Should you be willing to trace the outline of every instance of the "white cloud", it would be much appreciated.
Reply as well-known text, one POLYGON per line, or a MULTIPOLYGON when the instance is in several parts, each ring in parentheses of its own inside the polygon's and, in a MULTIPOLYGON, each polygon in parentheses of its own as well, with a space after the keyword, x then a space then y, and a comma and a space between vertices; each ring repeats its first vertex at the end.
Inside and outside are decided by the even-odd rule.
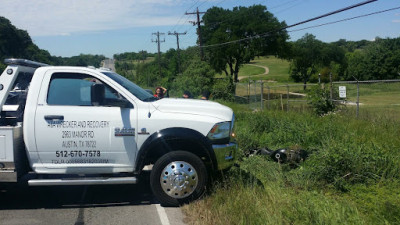
POLYGON ((153 26, 175 25, 178 20, 184 12, 180 6, 191 1, 187 0, 115 0, 111 1, 107 0, 27 0, 2 0, 0 10, 0 14, 10 20, 17 27, 28 31, 31 36, 44 36, 69 35, 79 32, 88 32, 130 28, 134 27, 153 26))
POLYGON ((400 23, 400 20, 394 20, 391 22, 396 23, 400 23))

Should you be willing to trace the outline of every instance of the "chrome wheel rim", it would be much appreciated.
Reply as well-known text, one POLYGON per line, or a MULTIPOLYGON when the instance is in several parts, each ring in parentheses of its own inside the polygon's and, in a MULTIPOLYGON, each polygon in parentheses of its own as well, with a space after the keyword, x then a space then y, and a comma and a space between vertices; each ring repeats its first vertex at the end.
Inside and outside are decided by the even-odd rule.
POLYGON ((161 174, 160 179, 161 186, 164 192, 169 196, 175 198, 184 198, 192 194, 196 188, 198 184, 198 176, 197 172, 194 167, 190 164, 186 162, 182 161, 175 161, 170 163, 163 169, 161 174))

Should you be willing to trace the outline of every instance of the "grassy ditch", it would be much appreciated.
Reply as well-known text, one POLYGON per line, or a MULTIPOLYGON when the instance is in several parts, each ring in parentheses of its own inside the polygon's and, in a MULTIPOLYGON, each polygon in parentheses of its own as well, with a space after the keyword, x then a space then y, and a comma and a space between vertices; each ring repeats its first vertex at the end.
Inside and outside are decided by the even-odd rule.
POLYGON ((389 118, 358 120, 342 114, 334 114, 323 117, 315 117, 305 113, 301 114, 281 112, 250 112, 234 107, 237 113, 236 132, 241 154, 240 167, 233 168, 215 182, 210 193, 203 199, 183 207, 188 219, 188 224, 400 224, 400 127, 389 118), (271 150, 285 147, 306 149, 310 154, 306 161, 290 165, 276 163, 267 156, 257 156, 245 157, 249 150, 268 146, 271 150))

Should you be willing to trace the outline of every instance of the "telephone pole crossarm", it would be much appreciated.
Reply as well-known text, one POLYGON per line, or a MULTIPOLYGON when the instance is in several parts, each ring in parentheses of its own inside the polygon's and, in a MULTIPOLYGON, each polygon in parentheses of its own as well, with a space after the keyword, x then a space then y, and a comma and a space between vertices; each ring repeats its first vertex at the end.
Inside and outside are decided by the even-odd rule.
POLYGON ((180 55, 179 40, 179 35, 186 35, 187 33, 188 32, 180 33, 179 33, 175 31, 172 33, 173 32, 168 32, 168 35, 175 35, 177 40, 177 46, 178 62, 178 72, 181 73, 180 60, 180 55))
POLYGON ((165 42, 165 37, 164 40, 161 41, 160 39, 160 35, 165 35, 165 33, 155 32, 157 33, 152 33, 152 35, 156 35, 157 39, 154 41, 152 39, 152 42, 155 42, 157 43, 158 49, 158 56, 159 70, 159 74, 161 78, 161 60, 160 62, 161 58, 160 45, 161 42, 165 42))
POLYGON ((190 21, 193 25, 193 26, 197 25, 197 31, 199 43, 200 49, 200 55, 202 60, 204 59, 204 55, 202 46, 203 46, 202 42, 201 29, 200 25, 202 21, 200 19, 200 14, 204 14, 206 12, 200 12, 198 8, 197 8, 196 12, 192 12, 190 13, 186 12, 185 15, 193 15, 193 14, 197 15, 197 21, 190 21))

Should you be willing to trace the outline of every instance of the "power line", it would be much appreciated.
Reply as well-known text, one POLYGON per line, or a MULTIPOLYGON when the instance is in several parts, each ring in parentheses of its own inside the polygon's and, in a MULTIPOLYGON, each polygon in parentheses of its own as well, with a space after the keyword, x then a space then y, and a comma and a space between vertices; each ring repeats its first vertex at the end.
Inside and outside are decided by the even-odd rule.
MULTIPOLYGON (((184 13, 180 18, 177 23, 172 29, 173 30, 176 28, 174 27, 178 27, 177 26, 185 15, 184 13)), ((196 2, 189 7, 186 11, 190 10, 201 0, 197 0, 196 2)), ((184 25, 187 21, 187 20, 183 23, 184 25)))
POLYGON ((285 29, 296 26, 306 23, 323 18, 329 16, 345 11, 367 4, 377 1, 378 0, 370 0, 366 1, 341 9, 319 16, 303 21, 286 27, 283 29, 285 29))
MULTIPOLYGON (((226 1, 228 0, 220 0, 220 1, 212 5, 212 2, 213 1, 207 1, 209 3, 211 3, 208 7, 205 8, 210 8, 212 6, 216 6, 220 5, 226 1)), ((188 30, 185 31, 188 33, 189 33, 195 28, 193 27, 188 30)), ((186 9, 186 13, 191 8, 193 8, 193 6, 197 4, 199 1, 196 2, 196 3, 191 6, 187 11, 186 9)), ((258 1, 255 3, 253 4, 261 4, 259 3, 263 2, 267 0, 261 0, 263 1, 258 1)), ((206 1, 204 1, 204 2, 198 5, 197 7, 199 7, 203 5, 206 1)), ((184 23, 188 22, 189 20, 189 19, 188 17, 184 23)), ((182 30, 178 28, 177 30, 180 31, 182 30)), ((186 39, 190 38, 188 37, 184 38, 186 39)), ((293 1, 297 1, 299 0, 295 0, 293 1)), ((176 27, 176 26, 177 25, 173 26, 176 27)), ((292 1, 294 0, 290 0, 292 1)), ((183 26, 182 24, 181 26, 183 26)))
POLYGON ((297 3, 296 3, 281 10, 276 12, 275 14, 279 14, 286 11, 299 5, 305 2, 299 2, 297 3))
MULTIPOLYGON (((232 21, 237 18, 241 16, 242 15, 238 15, 230 17, 229 18, 224 20, 212 23, 208 23, 208 25, 212 26, 213 25, 217 25, 221 24, 225 22, 232 21)), ((284 6, 288 4, 293 3, 300 0, 290 0, 278 5, 273 6, 270 8, 266 5, 268 12, 271 9, 280 8, 278 7, 284 6)), ((300 2, 296 4, 295 4, 283 9, 276 13, 280 13, 287 10, 292 8, 304 2, 300 2)), ((262 2, 258 2, 258 4, 259 4, 264 1, 260 1, 262 2)))
MULTIPOLYGON (((211 3, 211 4, 209 4, 208 8, 212 7, 210 6, 216 7, 219 5, 220 5, 226 1, 228 0, 220 0, 220 1, 214 4, 213 5, 211 0, 206 2, 211 3)), ((266 0, 262 0, 260 1, 256 1, 254 4, 254 5, 264 3, 262 2, 266 2, 266 0)), ((200 0, 197 0, 186 12, 195 6, 199 1, 200 0)), ((194 28, 194 26, 189 29, 184 32, 190 33, 194 28)), ((187 40, 192 38, 192 36, 187 36, 183 38, 183 40, 187 40)), ((300 1, 298 0, 292 0, 285 2, 287 4, 296 1, 300 1)), ((185 14, 179 19, 179 20, 177 24, 173 27, 177 27, 177 26, 182 19, 182 18, 185 14)), ((233 19, 231 17, 230 19, 223 21, 221 21, 214 24, 216 24, 231 20, 233 19)), ((183 26, 183 24, 189 21, 189 18, 187 18, 185 22, 184 21, 182 25, 179 26, 183 26)), ((202 6, 205 2, 203 2, 196 7, 198 7, 202 6)), ((183 29, 177 28, 178 32, 182 30, 183 29)), ((279 5, 276 7, 274 8, 280 7, 280 5, 279 5)), ((185 42, 183 43, 189 43, 187 42, 183 41, 185 42)), ((281 5, 283 5, 282 3, 281 5)), ((171 29, 173 30, 175 29, 171 29)))
POLYGON ((303 21, 290 25, 284 27, 276 30, 273 30, 269 32, 262 34, 236 40, 222 43, 209 45, 203 46, 200 47, 204 48, 209 47, 220 46, 234 43, 241 42, 247 40, 256 39, 270 35, 270 33, 287 29, 293 27, 303 24, 313 21, 329 16, 361 6, 367 4, 377 1, 378 0, 369 0, 353 5, 331 12, 303 21))
POLYGON ((336 23, 343 22, 355 19, 369 16, 386 12, 391 11, 398 9, 400 9, 400 7, 395 7, 390 9, 379 11, 367 14, 357 16, 335 21, 321 24, 307 27, 295 30, 287 31, 290 32, 295 32, 304 30, 314 28, 323 26, 328 25, 334 24, 336 23))
POLYGON ((270 9, 271 9, 280 8, 278 7, 284 6, 291 3, 298 1, 299 0, 289 0, 291 1, 287 1, 277 5, 271 7, 270 9))

